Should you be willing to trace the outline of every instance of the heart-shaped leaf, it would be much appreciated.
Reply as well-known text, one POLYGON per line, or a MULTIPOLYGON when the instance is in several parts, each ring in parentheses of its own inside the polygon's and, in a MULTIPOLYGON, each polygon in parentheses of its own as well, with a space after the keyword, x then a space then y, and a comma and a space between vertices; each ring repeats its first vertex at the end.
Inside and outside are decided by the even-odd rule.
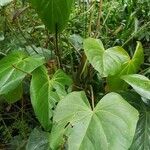
POLYGON ((42 65, 45 61, 44 57, 43 57, 36 55, 32 56, 28 56, 26 53, 22 52, 12 52, 14 53, 10 54, 4 58, 0 61, 0 95, 6 94, 11 91, 18 87, 19 86, 26 75, 29 74, 38 67, 42 65))
POLYGON ((109 76, 107 79, 107 83, 109 87, 110 92, 111 91, 115 91, 120 90, 127 88, 127 84, 121 79, 121 76, 129 74, 133 74, 137 73, 140 68, 141 65, 144 61, 144 54, 142 46, 143 45, 139 42, 137 42, 137 44, 135 52, 132 58, 128 62, 124 63, 120 71, 117 72, 119 73, 115 73, 117 74, 113 76, 109 76))
POLYGON ((137 74, 134 74, 130 75, 126 75, 121 78, 128 83, 128 84, 132 86, 135 91, 143 97, 149 99, 150 99, 150 81, 147 77, 137 74))
POLYGON ((127 52, 122 48, 118 46, 110 48, 106 50, 105 50, 103 45, 101 41, 97 39, 89 38, 85 40, 84 41, 84 50, 87 57, 87 58, 91 64, 101 75, 101 76, 106 77, 109 75, 113 75, 117 73, 121 68, 124 63, 128 61, 129 61, 130 58, 127 52))
POLYGON ((31 101, 36 115, 39 121, 44 128, 45 130, 49 130, 51 127, 51 120, 50 120, 52 116, 52 108, 55 107, 55 103, 57 102, 65 96, 65 85, 69 86, 72 82, 72 81, 63 71, 59 70, 55 73, 51 79, 50 78, 48 74, 47 70, 44 66, 36 69, 32 74, 33 74, 32 77, 30 90, 31 96, 31 101))
POLYGON ((73 92, 65 97, 62 101, 60 101, 58 105, 54 116, 54 120, 61 126, 62 123, 66 122, 66 126, 64 128, 69 124, 71 125, 70 131, 68 133, 68 149, 71 150, 86 150, 84 149, 91 150, 127 150, 130 146, 132 142, 136 128, 136 124, 138 120, 138 112, 118 94, 114 93, 110 93, 103 97, 94 109, 92 110, 88 101, 84 93, 85 92, 73 92))
POLYGON ((73 1, 74 0, 30 0, 33 6, 36 10, 42 20, 49 30, 54 33, 56 32, 56 30, 59 32, 63 30, 68 20, 70 14, 73 1))

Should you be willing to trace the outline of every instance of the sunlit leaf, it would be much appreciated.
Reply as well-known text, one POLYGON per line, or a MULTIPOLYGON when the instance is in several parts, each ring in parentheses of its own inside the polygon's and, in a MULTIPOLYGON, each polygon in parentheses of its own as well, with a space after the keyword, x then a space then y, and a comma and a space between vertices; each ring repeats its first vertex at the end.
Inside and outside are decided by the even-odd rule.
POLYGON ((84 41, 84 50, 87 57, 87 58, 91 64, 101 75, 101 76, 106 77, 109 75, 113 75, 117 73, 121 68, 123 64, 124 63, 128 61, 129 61, 130 58, 127 52, 122 48, 118 46, 110 48, 106 50, 105 50, 103 45, 101 41, 97 39, 96 39, 89 38, 84 41))
POLYGON ((119 95, 115 93, 111 93, 104 96, 93 110, 92 110, 88 101, 84 93, 82 92, 73 92, 67 96, 61 101, 60 101, 58 105, 54 116, 54 120, 61 126, 61 122, 62 123, 66 122, 66 126, 64 128, 70 125, 71 127, 68 135, 68 149, 71 150, 117 150, 118 148, 122 150, 127 150, 130 146, 132 142, 136 128, 136 124, 138 120, 138 112, 119 95))
POLYGON ((14 0, 0 0, 0 7, 4 6, 8 4, 14 0))
POLYGON ((130 74, 132 75, 127 75, 122 77, 122 79, 128 83, 128 84, 132 86, 135 91, 143 97, 149 99, 150 99, 150 80, 144 76, 137 74, 130 74))
POLYGON ((124 63, 120 71, 113 76, 109 76, 107 79, 107 83, 109 87, 110 92, 111 91, 115 91, 120 90, 127 88, 128 85, 121 79, 121 76, 129 74, 134 74, 138 72, 142 63, 144 62, 144 54, 142 46, 143 45, 139 42, 137 42, 137 44, 135 52, 132 58, 128 62, 124 63))

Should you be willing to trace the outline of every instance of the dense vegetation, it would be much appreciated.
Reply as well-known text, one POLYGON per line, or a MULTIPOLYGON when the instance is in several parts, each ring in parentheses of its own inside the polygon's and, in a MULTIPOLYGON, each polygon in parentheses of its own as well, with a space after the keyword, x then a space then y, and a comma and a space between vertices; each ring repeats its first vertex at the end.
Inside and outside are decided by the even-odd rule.
POLYGON ((63 149, 73 150, 150 150, 150 49, 150 4, 149 0, 95 0, 91 1, 81 0, 0 0, 0 149, 5 150, 52 150, 63 149))

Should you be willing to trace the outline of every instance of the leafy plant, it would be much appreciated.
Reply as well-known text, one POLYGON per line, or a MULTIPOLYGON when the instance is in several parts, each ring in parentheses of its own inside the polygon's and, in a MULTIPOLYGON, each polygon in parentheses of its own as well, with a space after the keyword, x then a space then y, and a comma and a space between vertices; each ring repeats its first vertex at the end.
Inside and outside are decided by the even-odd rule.
MULTIPOLYGON (((71 7, 73 4, 73 0, 47 0, 40 1, 34 0, 30 0, 32 5, 35 9, 50 32, 55 34, 54 44, 55 56, 57 57, 47 59, 49 52, 42 49, 37 51, 35 46, 32 46, 34 52, 14 51, 9 54, 0 60, 0 95, 6 99, 8 103, 12 104, 20 99, 23 95, 23 81, 29 80, 29 85, 30 89, 29 93, 33 109, 38 120, 42 127, 42 130, 35 128, 29 138, 26 147, 27 150, 40 149, 46 150, 50 149, 54 150, 58 149, 79 150, 83 150, 87 149, 92 150, 132 150, 141 148, 147 150, 150 144, 149 119, 150 80, 145 76, 137 74, 144 59, 142 44, 138 41, 135 53, 131 59, 126 50, 119 46, 112 47, 105 50, 105 49, 101 40, 93 38, 88 38, 83 41, 83 48, 81 40, 77 41, 80 45, 80 50, 84 49, 83 53, 80 58, 81 63, 78 64, 78 69, 75 74, 74 68, 71 68, 73 73, 71 77, 70 73, 66 73, 68 68, 61 64, 61 56, 59 52, 59 42, 58 38, 66 25, 71 11, 71 7), (103 81, 102 89, 99 89, 98 93, 102 92, 100 98, 94 90, 93 81, 95 76, 103 81), (54 65, 51 68, 51 61, 55 58, 54 65), (134 94, 128 90, 133 86, 134 94), (79 80, 79 88, 75 80, 79 80), (84 82, 87 76, 88 82, 84 82), (134 96, 135 92, 139 93, 134 96), (81 76, 85 73, 85 77, 81 76)), ((98 83, 100 80, 96 80, 98 83)))

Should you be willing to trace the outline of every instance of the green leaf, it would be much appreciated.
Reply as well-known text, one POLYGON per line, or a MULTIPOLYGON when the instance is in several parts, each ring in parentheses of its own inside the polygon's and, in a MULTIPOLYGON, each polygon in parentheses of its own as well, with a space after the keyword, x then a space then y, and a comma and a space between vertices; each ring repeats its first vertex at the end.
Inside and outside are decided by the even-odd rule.
POLYGON ((13 90, 9 92, 3 96, 8 103, 14 103, 21 99, 23 94, 23 88, 21 83, 18 87, 13 90))
POLYGON ((121 94, 125 100, 126 100, 139 111, 140 115, 139 114, 139 119, 136 130, 134 138, 131 146, 129 150, 149 150, 150 146, 150 107, 144 103, 141 99, 141 98, 138 94, 131 92, 122 92, 121 94))
POLYGON ((28 142, 26 146, 26 150, 49 150, 49 134, 48 132, 44 132, 40 130, 35 128, 32 132, 28 140, 28 142))
POLYGON ((51 120, 50 120, 52 116, 52 108, 56 107, 55 106, 56 101, 57 102, 65 96, 65 85, 69 85, 68 86, 72 83, 72 80, 61 70, 57 70, 56 72, 50 80, 47 70, 44 66, 36 69, 33 73, 30 90, 31 96, 31 101, 36 115, 39 121, 46 131, 50 130, 51 126, 51 120))
POLYGON ((143 97, 149 99, 150 99, 150 80, 144 76, 136 74, 131 74, 133 75, 126 75, 121 78, 128 83, 128 84, 132 86, 135 91, 143 97))
POLYGON ((38 67, 42 65, 45 61, 43 57, 37 55, 31 56, 29 57, 26 53, 22 52, 12 52, 14 53, 10 54, 1 60, 0 61, 0 95, 6 94, 9 92, 10 92, 19 86, 27 74, 29 74, 38 67))
POLYGON ((73 1, 74 0, 30 0, 31 2, 31 3, 36 10, 42 20, 49 30, 50 31, 54 33, 55 33, 57 29, 58 32, 61 32, 64 28, 68 21, 69 16, 70 14, 73 1))
POLYGON ((103 45, 101 41, 97 39, 87 38, 89 39, 84 40, 84 47, 85 53, 87 57, 87 58, 91 64, 101 75, 101 76, 106 77, 109 75, 113 75, 117 73, 121 68, 123 63, 128 62, 130 58, 126 51, 122 48, 118 46, 110 48, 106 50, 105 50, 103 45))
POLYGON ((143 45, 139 42, 137 42, 137 44, 135 52, 132 58, 128 62, 124 63, 121 69, 117 74, 113 76, 109 76, 107 79, 108 87, 109 85, 109 90, 112 91, 122 90, 128 87, 128 86, 121 78, 121 76, 129 74, 133 74, 137 73, 140 68, 141 65, 144 61, 144 54, 142 46, 143 45))
POLYGON ((14 0, 0 0, 0 7, 6 6, 8 4, 14 0))
POLYGON ((149 150, 150 146, 150 109, 148 109, 145 107, 144 107, 142 112, 140 112, 140 119, 139 119, 135 135, 133 142, 131 146, 130 150, 149 150))
POLYGON ((115 93, 108 94, 102 98, 92 112, 92 110, 84 92, 73 92, 67 96, 61 101, 59 103, 56 109, 54 116, 54 120, 59 124, 66 122, 66 127, 68 123, 72 126, 68 134, 68 149, 71 150, 109 150, 127 150, 130 146, 132 142, 136 128, 136 124, 138 120, 138 112, 128 103, 119 95, 115 93))

